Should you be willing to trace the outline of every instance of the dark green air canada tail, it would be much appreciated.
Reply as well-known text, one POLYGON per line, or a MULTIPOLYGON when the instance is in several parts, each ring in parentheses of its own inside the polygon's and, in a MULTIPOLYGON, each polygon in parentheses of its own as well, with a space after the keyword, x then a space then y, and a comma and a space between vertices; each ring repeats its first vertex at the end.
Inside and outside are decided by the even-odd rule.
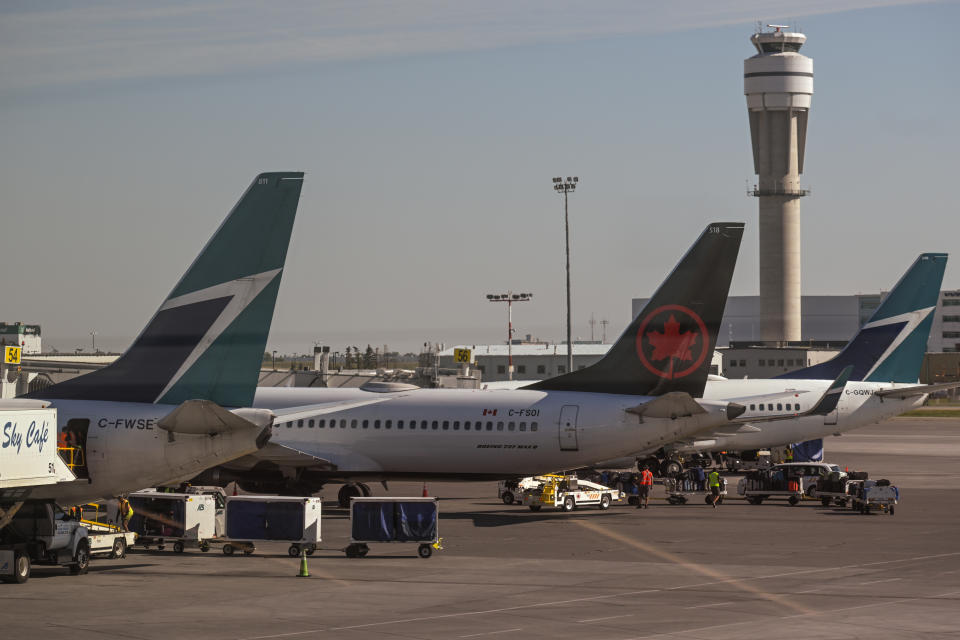
POLYGON ((117 361, 105 368, 29 394, 42 399, 74 399, 176 404, 193 399, 207 399, 229 408, 252 405, 303 181, 303 172, 278 172, 259 174, 133 344, 117 361))
POLYGON ((527 389, 587 392, 649 396, 678 391, 686 392, 695 398, 701 397, 706 383, 744 228, 743 223, 718 223, 710 224, 634 320, 602 359, 589 367, 523 387, 527 389))

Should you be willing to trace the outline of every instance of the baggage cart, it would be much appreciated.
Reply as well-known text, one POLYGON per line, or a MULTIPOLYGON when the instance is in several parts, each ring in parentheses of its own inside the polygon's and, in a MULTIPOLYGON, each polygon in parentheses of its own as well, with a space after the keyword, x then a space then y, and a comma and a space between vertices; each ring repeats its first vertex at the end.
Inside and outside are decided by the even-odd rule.
POLYGON ((863 480, 851 481, 849 489, 852 497, 851 502, 852 509, 865 515, 873 511, 885 512, 894 515, 896 506, 899 500, 899 490, 886 479, 878 480, 863 480))
POLYGON ((438 500, 433 497, 404 497, 390 498, 368 497, 353 497, 351 503, 350 509, 351 543, 344 549, 348 558, 365 557, 369 551, 368 543, 416 543, 419 558, 430 558, 434 549, 441 549, 438 533, 438 500))
POLYGON ((168 543, 172 543, 173 552, 182 553, 187 546, 197 546, 202 552, 210 551, 210 542, 220 534, 216 529, 216 511, 214 497, 207 495, 198 495, 182 493, 168 493, 147 490, 130 494, 128 499, 135 512, 128 527, 137 534, 137 545, 147 548, 154 544, 158 550, 163 550, 168 543))
MULTIPOLYGON (((713 494, 706 485, 695 482, 684 475, 676 477, 663 479, 668 504, 679 505, 685 504, 689 501, 702 497, 706 505, 713 504, 713 494)), ((720 477, 720 496, 717 502, 721 505, 727 493, 726 478, 720 477)))
POLYGON ((244 495, 227 497, 225 514, 226 536, 222 541, 224 554, 231 555, 238 547, 248 554, 253 552, 256 542, 289 542, 288 554, 292 557, 300 556, 301 552, 312 555, 321 539, 321 498, 244 495))
POLYGON ((866 477, 866 473, 855 472, 849 473, 841 471, 832 471, 820 480, 809 492, 810 496, 821 501, 822 506, 827 507, 833 505, 845 508, 852 499, 850 492, 851 482, 854 477, 866 477))
POLYGON ((785 498, 791 506, 796 506, 804 497, 804 480, 802 476, 795 477, 773 474, 768 469, 749 473, 738 482, 737 493, 745 498, 748 503, 755 505, 759 505, 765 500, 772 498, 785 498))

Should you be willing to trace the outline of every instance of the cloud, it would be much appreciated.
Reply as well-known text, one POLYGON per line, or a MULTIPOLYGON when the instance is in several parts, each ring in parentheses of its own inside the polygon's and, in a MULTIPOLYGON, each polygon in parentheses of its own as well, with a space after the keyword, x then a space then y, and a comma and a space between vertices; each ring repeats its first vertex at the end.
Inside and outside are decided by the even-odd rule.
POLYGON ((568 0, 488 0, 470 3, 435 0, 345 0, 272 2, 201 0, 157 4, 106 0, 51 9, 49 4, 30 3, 21 8, 0 9, 0 85, 5 93, 99 82, 229 74, 322 62, 509 47, 622 35, 680 31, 753 22, 758 18, 793 17, 924 2, 920 0, 810 0, 800 3, 777 0, 691 0, 686 2, 618 0, 596 3, 568 0))

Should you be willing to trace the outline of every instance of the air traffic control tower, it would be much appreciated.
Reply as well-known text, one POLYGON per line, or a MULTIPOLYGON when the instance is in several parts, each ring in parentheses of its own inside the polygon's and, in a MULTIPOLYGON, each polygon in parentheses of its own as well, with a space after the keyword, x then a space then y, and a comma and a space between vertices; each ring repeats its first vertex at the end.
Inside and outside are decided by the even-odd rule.
POLYGON ((756 33, 750 38, 758 53, 744 61, 744 89, 747 103, 755 172, 759 179, 751 194, 759 199, 759 245, 761 339, 768 341, 801 341, 801 265, 800 198, 809 193, 799 185, 799 176, 803 171, 808 117, 813 90, 813 60, 798 53, 806 38, 804 34, 785 31, 782 25, 767 25, 775 31, 756 33))

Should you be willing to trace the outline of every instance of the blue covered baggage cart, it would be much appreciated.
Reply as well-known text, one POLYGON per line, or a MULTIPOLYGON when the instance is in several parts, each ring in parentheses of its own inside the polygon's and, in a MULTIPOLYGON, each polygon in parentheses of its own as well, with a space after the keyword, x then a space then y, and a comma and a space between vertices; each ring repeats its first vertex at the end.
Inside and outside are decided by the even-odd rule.
POLYGON ((226 501, 226 540, 222 551, 229 556, 234 552, 234 545, 242 548, 246 554, 248 548, 252 551, 254 542, 276 541, 291 542, 288 553, 291 557, 299 556, 302 551, 312 555, 321 539, 321 498, 245 495, 228 497, 226 501))
POLYGON ((351 499, 351 543, 345 549, 346 557, 362 557, 368 554, 369 548, 367 543, 418 543, 418 555, 423 558, 430 558, 434 548, 439 548, 438 525, 438 500, 433 497, 400 497, 396 498, 367 497, 351 499))

